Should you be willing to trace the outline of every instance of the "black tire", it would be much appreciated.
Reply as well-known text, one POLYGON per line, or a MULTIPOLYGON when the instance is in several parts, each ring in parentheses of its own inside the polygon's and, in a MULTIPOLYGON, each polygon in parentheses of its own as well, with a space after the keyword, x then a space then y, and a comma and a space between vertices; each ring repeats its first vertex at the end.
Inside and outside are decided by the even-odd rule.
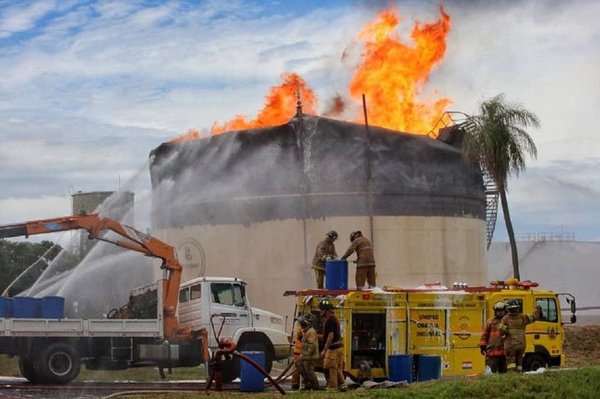
POLYGON ((30 382, 34 384, 38 382, 38 377, 37 377, 33 363, 28 359, 23 357, 19 357, 18 363, 21 374, 26 379, 30 382))
POLYGON ((523 371, 535 371, 540 368, 547 367, 547 362, 545 357, 541 354, 537 353, 527 354, 523 361, 523 371))
POLYGON ((64 384, 68 383, 77 377, 80 371, 81 365, 81 361, 78 353, 71 345, 64 343, 53 343, 48 346, 42 351, 41 355, 35 363, 35 370, 40 382, 51 384, 64 384))

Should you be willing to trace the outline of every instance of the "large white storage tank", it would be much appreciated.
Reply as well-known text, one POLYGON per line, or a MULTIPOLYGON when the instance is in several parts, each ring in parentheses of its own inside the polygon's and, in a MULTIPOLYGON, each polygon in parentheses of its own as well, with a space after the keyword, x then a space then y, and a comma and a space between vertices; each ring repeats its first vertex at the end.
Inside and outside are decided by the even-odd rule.
MULTIPOLYGON (((461 280, 473 285, 485 282, 485 213, 486 201, 480 169, 464 162, 459 149, 450 143, 460 141, 460 131, 448 135, 445 141, 422 136, 313 116, 298 116, 281 126, 225 133, 220 135, 176 144, 166 143, 152 151, 150 158, 153 193, 153 234, 176 246, 184 269, 183 279, 206 275, 238 276, 248 281, 252 304, 282 314, 291 315, 294 309, 293 299, 282 297, 284 290, 296 290, 315 287, 314 275, 310 266, 316 245, 329 230, 336 230, 341 237, 335 243, 339 256, 350 246, 349 233, 359 229, 374 242, 378 285, 397 285, 408 287, 436 281, 446 284, 461 280)), ((354 287, 354 267, 352 263, 349 272, 349 287, 354 287)))

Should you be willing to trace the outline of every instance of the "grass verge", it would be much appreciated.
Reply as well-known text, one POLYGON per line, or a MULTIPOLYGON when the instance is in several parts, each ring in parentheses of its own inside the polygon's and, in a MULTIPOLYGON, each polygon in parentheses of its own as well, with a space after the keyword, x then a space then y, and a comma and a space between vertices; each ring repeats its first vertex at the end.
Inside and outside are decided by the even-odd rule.
MULTIPOLYGON (((406 399, 453 399, 457 398, 466 399, 492 398, 499 399, 537 399, 541 398, 550 399, 576 398, 587 399, 598 398, 600 390, 600 366, 578 369, 549 371, 538 374, 519 374, 513 373, 502 375, 483 376, 472 378, 456 378, 424 383, 416 383, 404 388, 363 390, 359 389, 343 393, 331 392, 302 392, 294 393, 292 397, 302 399, 346 398, 360 398, 385 399, 389 398, 406 399)), ((160 393, 143 395, 135 394, 128 396, 119 396, 131 399, 190 399, 199 397, 200 392, 189 392, 185 393, 160 393)), ((229 392, 221 394, 211 391, 210 398, 219 399, 229 398, 233 396, 241 398, 260 397, 281 397, 277 392, 257 393, 237 393, 229 392)))

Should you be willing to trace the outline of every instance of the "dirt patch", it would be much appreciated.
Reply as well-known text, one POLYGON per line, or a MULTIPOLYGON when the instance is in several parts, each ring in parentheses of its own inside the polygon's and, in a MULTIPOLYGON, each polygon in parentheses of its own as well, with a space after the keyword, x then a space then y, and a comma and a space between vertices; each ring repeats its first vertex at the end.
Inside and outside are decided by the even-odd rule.
POLYGON ((592 325, 590 326, 565 326, 565 335, 564 350, 566 357, 566 367, 576 367, 594 364, 600 364, 600 325, 592 325))

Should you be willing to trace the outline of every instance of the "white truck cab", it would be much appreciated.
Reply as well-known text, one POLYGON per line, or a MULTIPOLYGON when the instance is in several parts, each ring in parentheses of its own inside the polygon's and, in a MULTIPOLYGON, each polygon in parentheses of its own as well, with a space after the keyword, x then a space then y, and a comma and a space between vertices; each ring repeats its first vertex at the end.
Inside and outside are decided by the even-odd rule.
MULTIPOLYGON (((234 341, 239 351, 263 351, 265 355, 265 367, 267 371, 271 371, 272 361, 286 359, 289 354, 290 344, 289 337, 285 330, 285 323, 282 317, 270 312, 256 308, 252 308, 246 295, 246 283, 239 278, 219 277, 200 277, 182 283, 179 292, 178 319, 180 327, 188 327, 195 331, 206 328, 209 333, 209 345, 211 350, 217 350, 214 331, 220 332, 220 338, 230 339, 234 341)), ((232 380, 239 375, 239 361, 235 359, 224 364, 223 373, 224 380, 232 380)))

